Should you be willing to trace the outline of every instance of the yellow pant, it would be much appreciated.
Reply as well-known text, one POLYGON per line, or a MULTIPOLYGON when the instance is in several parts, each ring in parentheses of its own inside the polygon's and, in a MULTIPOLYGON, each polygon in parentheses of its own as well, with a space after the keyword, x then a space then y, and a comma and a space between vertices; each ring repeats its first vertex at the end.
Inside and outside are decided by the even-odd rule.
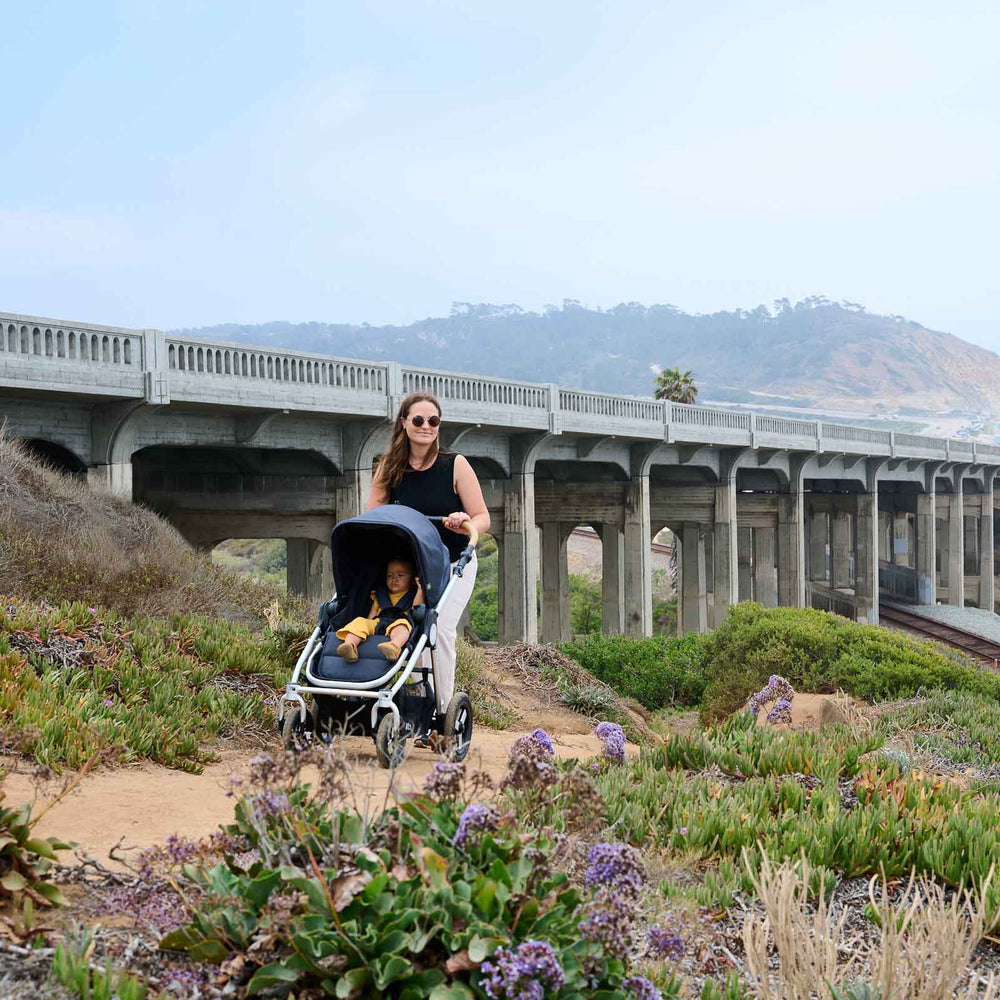
MULTIPOLYGON (((354 635, 363 640, 375 634, 377 619, 357 617, 335 633, 338 639, 345 640, 348 634, 354 635)), ((407 639, 412 629, 411 623, 406 618, 398 618, 389 628, 389 632, 401 626, 406 627, 407 639)))

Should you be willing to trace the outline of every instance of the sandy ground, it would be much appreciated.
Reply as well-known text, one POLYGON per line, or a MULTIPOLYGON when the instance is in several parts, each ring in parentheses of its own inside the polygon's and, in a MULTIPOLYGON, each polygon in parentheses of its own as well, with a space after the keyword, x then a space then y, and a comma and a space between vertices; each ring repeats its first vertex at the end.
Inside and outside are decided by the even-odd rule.
MULTIPOLYGON (((260 750, 220 750, 220 760, 196 775, 148 763, 132 767, 103 768, 85 776, 77 789, 48 811, 36 826, 36 835, 57 837, 77 843, 82 850, 108 865, 108 851, 121 840, 124 847, 144 847, 163 842, 172 833, 196 839, 232 820, 234 800, 227 795, 229 776, 245 774, 250 759, 260 750)), ((353 790, 358 801, 384 801, 391 775, 378 767, 371 740, 351 737, 346 741, 350 758, 355 764, 356 785, 353 790)), ((468 761, 472 768, 486 770, 496 779, 503 775, 510 747, 520 732, 501 732, 479 728, 475 733, 468 761)), ((429 750, 411 748, 407 758, 395 774, 395 787, 402 791, 414 791, 441 757, 429 750)), ((603 745, 588 731, 593 727, 580 718, 582 733, 552 732, 558 756, 584 759, 600 754, 603 745)), ((0 762, 10 770, 4 783, 5 807, 36 799, 36 789, 25 764, 8 759, 0 762)), ((282 752, 277 739, 270 751, 282 752)), ((544 726, 547 720, 539 718, 535 724, 544 726)), ((39 810, 46 800, 39 798, 39 810)), ((630 745, 631 754, 639 751, 630 745)))

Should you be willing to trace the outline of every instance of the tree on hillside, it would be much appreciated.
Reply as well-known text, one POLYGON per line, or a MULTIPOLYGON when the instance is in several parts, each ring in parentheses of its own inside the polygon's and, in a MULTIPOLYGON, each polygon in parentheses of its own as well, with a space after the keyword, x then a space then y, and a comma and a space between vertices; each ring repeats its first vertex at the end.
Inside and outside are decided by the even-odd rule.
POLYGON ((655 377, 654 398, 669 400, 682 403, 694 403, 697 397, 698 389, 691 371, 681 372, 678 367, 664 369, 655 377))

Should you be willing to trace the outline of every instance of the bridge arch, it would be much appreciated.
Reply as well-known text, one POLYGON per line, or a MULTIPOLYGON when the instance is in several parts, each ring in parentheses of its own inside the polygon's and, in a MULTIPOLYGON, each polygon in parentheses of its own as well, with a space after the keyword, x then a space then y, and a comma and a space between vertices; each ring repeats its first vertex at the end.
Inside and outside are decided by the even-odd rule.
POLYGON ((73 451, 61 444, 50 440, 37 438, 22 439, 27 451, 35 458, 43 462, 50 467, 62 473, 82 480, 86 479, 87 467, 85 462, 73 451))

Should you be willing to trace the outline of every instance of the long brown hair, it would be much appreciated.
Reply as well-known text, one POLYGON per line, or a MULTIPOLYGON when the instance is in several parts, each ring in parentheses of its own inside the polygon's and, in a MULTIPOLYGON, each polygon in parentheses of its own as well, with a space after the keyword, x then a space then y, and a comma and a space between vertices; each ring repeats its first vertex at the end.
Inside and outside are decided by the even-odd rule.
MULTIPOLYGON (((405 397, 401 404, 392 430, 389 447, 382 455, 375 476, 375 484, 388 491, 400 485, 410 458, 410 442, 404 424, 411 408, 419 402, 429 402, 437 409, 439 417, 442 412, 440 404, 433 394, 422 392, 414 392, 405 397)), ((431 448, 431 465, 436 458, 439 450, 439 439, 435 438, 431 448)))

